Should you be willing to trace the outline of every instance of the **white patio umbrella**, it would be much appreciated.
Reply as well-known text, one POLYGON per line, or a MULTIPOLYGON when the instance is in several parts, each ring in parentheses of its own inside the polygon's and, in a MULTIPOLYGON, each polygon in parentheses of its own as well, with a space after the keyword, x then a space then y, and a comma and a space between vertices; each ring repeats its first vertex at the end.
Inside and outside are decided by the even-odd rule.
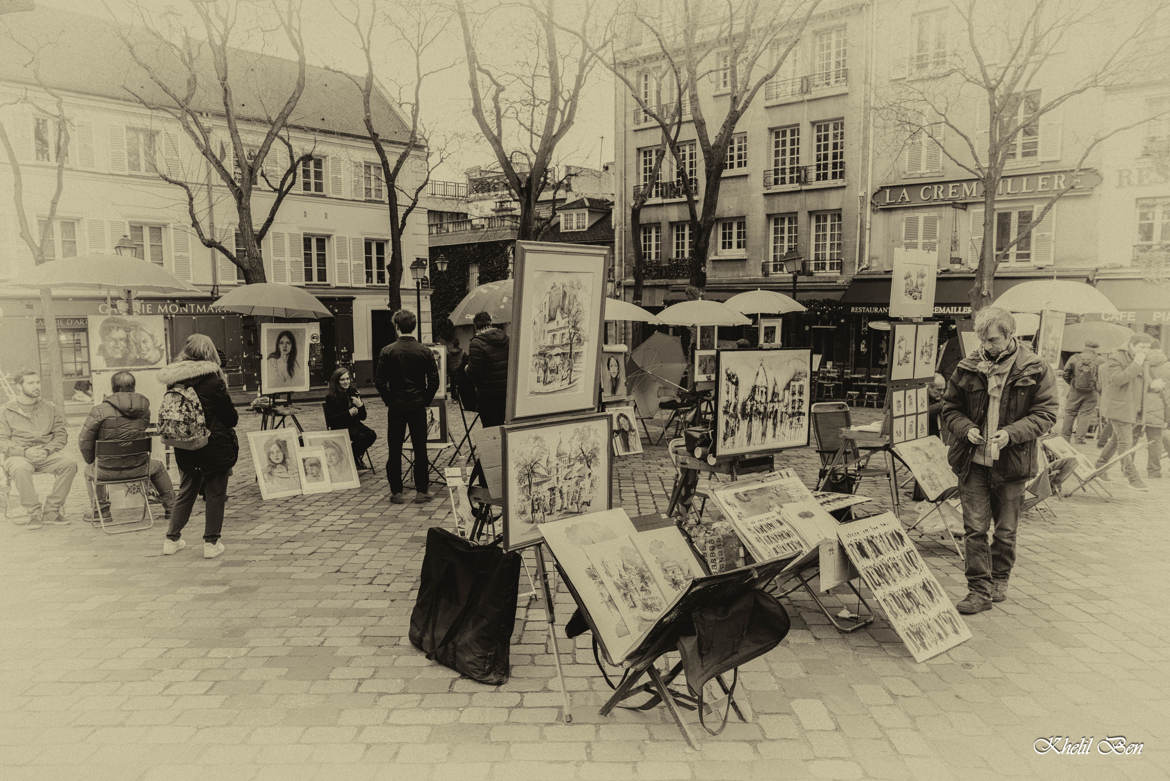
POLYGON ((774 291, 758 289, 737 294, 726 300, 724 304, 735 311, 745 314, 782 314, 793 312, 806 311, 806 307, 787 295, 774 291))
POLYGON ((681 302, 668 307, 658 314, 659 323, 680 326, 728 326, 747 325, 752 322, 742 314, 717 301, 705 300, 692 300, 681 302))
POLYGON ((174 293, 179 292, 199 292, 196 288, 180 280, 161 266, 138 258, 96 253, 50 261, 36 266, 18 279, 12 280, 14 284, 27 287, 59 289, 78 288, 119 291, 174 293))
POLYGON ((653 323, 659 322, 657 317, 650 312, 632 303, 623 300, 612 298, 605 298, 604 319, 608 321, 627 321, 653 323))
POLYGON ((992 305, 1013 312, 1041 312, 1046 309, 1075 314, 1119 314, 1116 306, 1102 293, 1094 287, 1086 283, 1067 280, 1032 280, 1012 287, 993 301, 992 305))
POLYGON ((1040 318, 1038 314, 1031 312, 1015 312, 1013 315, 1016 322, 1016 335, 1021 336, 1032 336, 1036 334, 1039 328, 1040 318))
POLYGON ((237 287, 215 301, 213 305, 225 310, 248 315, 288 318, 318 318, 333 317, 332 313, 316 297, 299 287, 277 283, 254 283, 237 287))

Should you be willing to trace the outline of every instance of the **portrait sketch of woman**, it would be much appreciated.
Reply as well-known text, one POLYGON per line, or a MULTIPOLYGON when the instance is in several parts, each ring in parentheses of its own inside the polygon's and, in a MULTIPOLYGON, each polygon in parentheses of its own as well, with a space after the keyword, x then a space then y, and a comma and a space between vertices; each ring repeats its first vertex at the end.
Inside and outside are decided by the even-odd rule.
POLYGON ((265 358, 262 364, 261 389, 265 393, 304 391, 309 389, 308 364, 309 356, 307 330, 304 325, 288 324, 266 324, 262 324, 262 340, 265 358))

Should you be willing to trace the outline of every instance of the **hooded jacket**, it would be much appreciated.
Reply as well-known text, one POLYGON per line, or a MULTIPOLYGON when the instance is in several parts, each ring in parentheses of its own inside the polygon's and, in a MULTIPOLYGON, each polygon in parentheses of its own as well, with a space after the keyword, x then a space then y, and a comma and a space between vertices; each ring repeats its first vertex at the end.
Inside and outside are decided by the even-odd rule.
MULTIPOLYGON (((95 443, 100 440, 133 440, 143 437, 150 421, 150 401, 140 393, 121 391, 109 395, 99 404, 93 407, 82 425, 78 439, 79 448, 86 464, 95 463, 95 443)), ((120 475, 132 473, 141 474, 145 465, 149 463, 149 453, 138 456, 126 456, 103 459, 103 470, 98 479, 117 479, 120 475)))
POLYGON ((159 371, 159 379, 169 388, 176 385, 188 386, 194 389, 202 405, 206 423, 210 433, 207 444, 199 450, 175 449, 176 461, 182 471, 214 474, 229 471, 234 465, 238 457, 238 441, 234 428, 238 422, 238 414, 232 402, 219 366, 213 362, 184 360, 166 366, 159 371))
MULTIPOLYGON (((1036 440, 1054 425, 1058 409, 1056 383, 1052 370, 1027 346, 1017 341, 1015 361, 1008 375, 1000 401, 999 428, 1008 432, 1009 444, 1003 448, 993 467, 993 472, 1005 481, 1023 480, 1033 475, 1036 462, 1036 440)), ((989 396, 986 377, 977 370, 978 358, 970 355, 959 362, 944 391, 940 424, 948 433, 948 461, 952 469, 961 479, 965 478, 977 447, 966 438, 969 428, 982 429, 986 419, 989 396)))
POLYGON ((502 396, 506 394, 508 379, 509 337, 499 328, 493 327, 476 334, 470 341, 468 355, 468 372, 480 396, 502 396))
POLYGON ((1146 363, 1138 364, 1134 362, 1134 354, 1128 345, 1109 354, 1099 368, 1099 385, 1101 389, 1099 408, 1101 417, 1125 423, 1138 423, 1141 412, 1146 382, 1146 363))
POLYGON ((41 447, 51 455, 61 450, 67 442, 68 438, 63 417, 51 402, 39 397, 33 405, 23 405, 13 398, 0 411, 0 455, 7 457, 23 456, 28 448, 41 447))

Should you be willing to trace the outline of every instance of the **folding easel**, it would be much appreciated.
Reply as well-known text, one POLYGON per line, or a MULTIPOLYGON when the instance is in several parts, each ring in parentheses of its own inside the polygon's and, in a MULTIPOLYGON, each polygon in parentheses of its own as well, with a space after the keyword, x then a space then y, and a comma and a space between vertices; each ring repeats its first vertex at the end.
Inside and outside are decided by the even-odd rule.
POLYGON ((465 445, 469 448, 467 462, 469 463, 475 459, 475 447, 471 437, 471 430, 480 419, 480 415, 476 411, 469 425, 466 415, 466 411, 463 406, 461 399, 456 399, 459 409, 461 418, 465 431, 465 433, 456 445, 447 463, 447 466, 453 466, 456 459, 462 451, 465 445))
POLYGON ((292 403, 292 392, 287 392, 283 394, 285 398, 283 409, 277 401, 277 394, 268 394, 272 400, 272 405, 261 409, 261 430, 273 429, 286 427, 287 419, 291 419, 299 434, 304 434, 304 429, 297 416, 297 409, 292 403))

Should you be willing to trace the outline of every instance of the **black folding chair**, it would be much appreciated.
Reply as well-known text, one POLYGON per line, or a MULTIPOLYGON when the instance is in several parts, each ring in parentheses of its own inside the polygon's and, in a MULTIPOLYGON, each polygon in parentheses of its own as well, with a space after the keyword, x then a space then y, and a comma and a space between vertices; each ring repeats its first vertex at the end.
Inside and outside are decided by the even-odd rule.
POLYGON ((103 531, 110 534, 124 533, 149 529, 154 525, 153 513, 150 507, 150 480, 152 439, 148 436, 130 440, 98 440, 95 444, 95 457, 91 472, 86 469, 86 484, 89 491, 92 509, 103 531), (98 499, 98 487, 106 488, 114 485, 137 486, 137 492, 141 494, 143 504, 141 518, 114 521, 112 507, 108 513, 102 513, 98 499), (103 469, 110 470, 108 462, 111 458, 143 457, 144 462, 141 468, 114 478, 102 478, 103 469))
POLYGON ((840 430, 851 426, 851 414, 848 404, 842 400, 814 403, 810 410, 814 445, 821 462, 816 485, 816 490, 823 490, 824 485, 830 485, 831 489, 839 493, 854 493, 858 482, 863 476, 876 476, 887 477, 887 468, 869 467, 869 460, 879 448, 860 450, 854 441, 841 437, 840 430), (844 459, 838 459, 837 454, 844 449, 844 459))

